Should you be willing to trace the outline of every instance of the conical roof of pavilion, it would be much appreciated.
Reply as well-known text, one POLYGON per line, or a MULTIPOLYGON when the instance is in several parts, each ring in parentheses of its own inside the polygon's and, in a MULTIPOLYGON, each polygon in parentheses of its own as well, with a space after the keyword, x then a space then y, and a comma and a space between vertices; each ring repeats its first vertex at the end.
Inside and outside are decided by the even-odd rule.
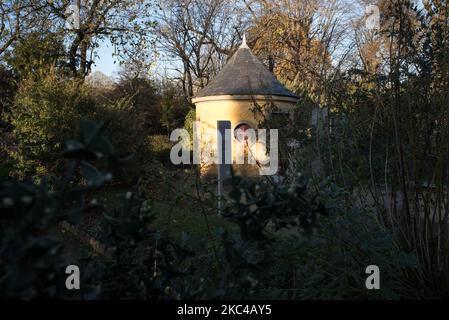
POLYGON ((281 96, 299 99, 296 95, 282 85, 275 77, 254 55, 246 43, 245 38, 242 44, 222 69, 210 83, 196 94, 195 98, 224 95, 248 95, 281 96))

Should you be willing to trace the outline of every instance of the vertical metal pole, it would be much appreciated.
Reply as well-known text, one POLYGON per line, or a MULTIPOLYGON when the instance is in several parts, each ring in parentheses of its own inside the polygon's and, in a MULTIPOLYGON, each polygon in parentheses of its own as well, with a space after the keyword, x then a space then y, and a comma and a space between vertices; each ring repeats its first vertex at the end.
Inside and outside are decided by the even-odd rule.
POLYGON ((218 162, 217 166, 218 172, 217 171, 218 181, 217 191, 218 201, 218 211, 220 215, 223 208, 224 186, 224 181, 228 176, 231 163, 230 160, 232 161, 231 150, 230 135, 231 137, 231 122, 227 120, 217 120, 217 152, 218 162))

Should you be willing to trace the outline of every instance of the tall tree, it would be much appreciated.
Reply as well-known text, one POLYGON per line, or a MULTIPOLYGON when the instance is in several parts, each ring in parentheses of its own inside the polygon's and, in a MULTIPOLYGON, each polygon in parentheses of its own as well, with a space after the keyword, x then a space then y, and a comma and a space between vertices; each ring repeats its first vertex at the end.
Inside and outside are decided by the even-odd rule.
POLYGON ((179 75, 182 85, 185 98, 188 103, 197 89, 206 86, 209 80, 220 68, 235 45, 240 39, 239 31, 242 26, 239 22, 238 6, 236 1, 214 0, 183 0, 179 1, 169 0, 161 4, 157 15, 159 23, 157 30, 158 39, 161 50, 168 62, 172 62, 173 68, 179 75))
POLYGON ((45 4, 47 11, 51 18, 65 35, 70 44, 68 48, 68 67, 75 76, 85 77, 90 71, 94 56, 95 50, 101 41, 109 41, 116 47, 116 56, 123 57, 138 54, 146 54, 146 49, 150 45, 149 30, 154 24, 148 14, 151 7, 151 1, 131 0, 78 0, 73 4, 67 0, 52 1, 42 0, 34 0, 38 3, 45 4))
POLYGON ((17 40, 19 39, 22 32, 28 32, 40 23, 39 19, 36 15, 32 14, 42 9, 42 6, 36 5, 33 0, 6 0, 0 2, 0 56, 17 40))
POLYGON ((345 24, 347 19, 345 16, 343 3, 336 0, 326 1, 274 0, 257 0, 253 1, 243 0, 252 16, 252 25, 249 29, 250 38, 249 40, 256 54, 262 58, 273 72, 282 80, 294 89, 301 89, 320 95, 326 80, 332 69, 332 62, 337 66, 339 61, 331 61, 336 58, 337 50, 341 49, 346 32, 345 24))
POLYGON ((65 67, 66 56, 65 47, 61 35, 52 33, 43 33, 34 31, 26 34, 22 34, 19 40, 14 43, 9 51, 5 55, 5 60, 12 69, 17 79, 22 79, 31 74, 37 74, 40 69, 55 67, 62 69, 65 67))

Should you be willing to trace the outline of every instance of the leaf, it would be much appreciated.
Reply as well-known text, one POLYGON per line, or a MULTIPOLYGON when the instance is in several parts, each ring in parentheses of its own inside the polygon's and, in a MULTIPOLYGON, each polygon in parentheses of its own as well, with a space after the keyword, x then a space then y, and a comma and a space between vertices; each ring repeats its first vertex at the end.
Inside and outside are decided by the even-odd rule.
POLYGON ((77 140, 66 140, 64 144, 65 144, 65 150, 68 152, 72 152, 82 150, 85 148, 85 145, 79 141, 77 140))
POLYGON ((101 129, 95 122, 88 120, 83 120, 81 123, 81 130, 83 139, 86 145, 90 145, 90 144, 95 137, 99 135, 101 129))
POLYGON ((114 156, 116 154, 115 149, 108 139, 102 136, 97 136, 97 137, 93 139, 89 146, 89 149, 94 152, 97 156, 99 159, 103 156, 110 157, 110 156, 114 156))
POLYGON ((94 187, 98 187, 104 184, 105 180, 105 175, 92 165, 84 161, 81 164, 81 170, 82 174, 85 178, 87 181, 88 186, 94 187))

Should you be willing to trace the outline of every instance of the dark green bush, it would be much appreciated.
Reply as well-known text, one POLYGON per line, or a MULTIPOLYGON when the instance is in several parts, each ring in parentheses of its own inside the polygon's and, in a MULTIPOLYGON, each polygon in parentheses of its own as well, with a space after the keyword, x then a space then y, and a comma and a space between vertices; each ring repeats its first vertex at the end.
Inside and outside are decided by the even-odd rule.
POLYGON ((194 123, 196 120, 196 110, 194 109, 190 109, 185 118, 184 127, 184 129, 188 131, 190 139, 190 143, 191 141, 189 148, 193 148, 193 127, 194 123))
POLYGON ((370 213, 355 209, 342 215, 334 214, 320 223, 313 237, 306 238, 290 235, 280 240, 272 249, 278 254, 272 273, 274 278, 279 285, 276 289, 282 297, 292 299, 386 299, 415 298, 419 297, 418 291, 411 290, 407 280, 407 271, 416 271, 416 260, 414 256, 401 250, 396 244, 394 237, 378 224, 370 213), (380 290, 366 290, 365 281, 368 276, 365 272, 368 265, 377 265, 380 270, 380 290), (289 274, 290 278, 279 279, 279 274, 289 274))
POLYGON ((87 159, 96 159, 101 152, 105 158, 111 159, 115 158, 115 152, 108 141, 101 134, 102 129, 94 124, 86 122, 82 125, 83 131, 80 141, 73 140, 67 141, 64 156, 72 160, 68 162, 65 174, 62 178, 43 179, 38 184, 31 181, 19 181, 11 180, 0 183, 0 227, 2 231, 0 238, 0 275, 0 296, 6 298, 34 298, 69 297, 78 296, 76 292, 71 294, 65 287, 65 267, 73 263, 62 254, 66 243, 58 232, 58 223, 65 219, 73 223, 79 221, 82 213, 91 205, 85 201, 85 195, 88 191, 103 185, 107 178, 107 174, 94 167, 87 159), (84 178, 85 185, 78 185, 74 184, 75 177, 80 175, 84 178))
MULTIPOLYGON (((69 159, 64 177, 47 183, 44 178, 40 184, 10 181, 0 185, 0 225, 4 231, 0 238, 0 275, 0 290, 2 297, 17 298, 53 297, 171 299, 226 298, 230 299, 271 298, 307 299, 412 298, 421 297, 421 292, 408 283, 407 273, 416 270, 414 256, 401 251, 390 234, 376 223, 376 219, 368 212, 345 206, 345 192, 328 182, 320 185, 321 190, 309 190, 306 177, 301 177, 294 184, 283 185, 233 178, 233 187, 228 204, 223 210, 223 218, 234 224, 237 228, 219 229, 212 239, 191 239, 185 234, 179 243, 163 235, 153 227, 153 202, 140 197, 142 193, 132 190, 125 194, 118 207, 110 208, 107 203, 92 203, 87 201, 89 193, 101 187, 110 179, 109 168, 123 166, 114 147, 103 135, 105 129, 90 122, 82 122, 80 140, 67 140, 63 155, 69 159), (66 243, 56 232, 57 223, 64 219, 76 224, 87 210, 102 213, 102 231, 98 237, 112 255, 107 260, 92 256, 84 264, 83 291, 71 295, 62 288, 63 266, 71 263, 61 254, 66 243), (365 286, 365 268, 371 264, 379 266, 381 273, 381 291, 368 291, 365 286), (194 248, 204 248, 206 253, 196 252, 194 248)), ((163 173, 156 173, 154 179, 163 179, 163 173)))
POLYGON ((12 124, 17 141, 17 150, 11 150, 10 155, 14 159, 17 176, 40 175, 58 171, 61 164, 58 154, 62 149, 62 142, 76 133, 76 127, 82 118, 93 114, 96 106, 94 102, 89 96, 88 88, 71 79, 61 76, 52 68, 49 72, 41 71, 37 77, 31 76, 21 82, 11 110, 8 116, 8 120, 12 124))
POLYGON ((84 118, 92 119, 98 122, 109 122, 108 129, 111 139, 124 156, 136 151, 141 145, 144 135, 143 124, 138 113, 134 109, 129 99, 122 98, 112 105, 101 105, 95 99, 91 88, 75 79, 69 78, 60 74, 53 68, 48 71, 40 70, 37 76, 30 76, 21 82, 11 110, 7 115, 7 119, 14 128, 14 134, 17 140, 17 148, 10 150, 10 155, 14 162, 15 174, 22 177, 35 175, 40 176, 50 173, 60 173, 62 163, 58 154, 62 151, 62 141, 74 136, 77 131, 77 124, 84 118))
POLYGON ((166 135, 153 135, 146 138, 146 144, 148 144, 153 159, 157 160, 164 164, 170 164, 170 152, 172 144, 169 139, 166 135))
POLYGON ((84 121, 80 127, 82 131, 79 140, 66 140, 63 156, 68 159, 65 173, 62 178, 53 178, 50 182, 43 178, 39 184, 30 181, 20 182, 12 180, 0 183, 0 227, 2 231, 0 238, 0 297, 21 299, 42 298, 177 298, 177 292, 172 287, 172 279, 182 275, 181 265, 186 256, 191 254, 180 246, 150 230, 152 218, 151 209, 145 201, 130 191, 124 197, 120 208, 111 209, 102 204, 89 202, 86 196, 95 190, 102 187, 110 178, 109 172, 95 167, 92 162, 106 162, 108 167, 118 161, 115 149, 103 133, 105 128, 98 126, 91 122, 84 121), (68 291, 65 287, 65 267, 73 263, 67 243, 58 231, 60 222, 65 220, 77 226, 84 213, 94 210, 104 214, 102 242, 112 250, 110 259, 93 258, 83 262, 82 287, 80 291, 68 291))

